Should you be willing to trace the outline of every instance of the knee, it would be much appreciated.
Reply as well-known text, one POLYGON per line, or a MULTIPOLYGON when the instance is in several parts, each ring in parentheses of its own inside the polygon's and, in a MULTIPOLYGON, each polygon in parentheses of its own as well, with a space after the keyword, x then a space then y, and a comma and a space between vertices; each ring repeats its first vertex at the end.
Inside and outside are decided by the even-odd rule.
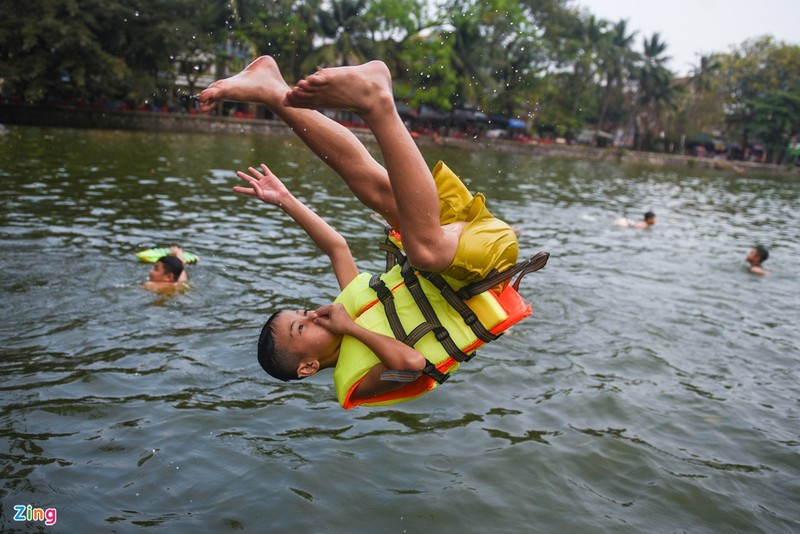
POLYGON ((405 251, 410 262, 413 267, 421 271, 438 272, 444 271, 452 262, 452 258, 443 257, 440 248, 424 243, 412 242, 404 243, 405 251))

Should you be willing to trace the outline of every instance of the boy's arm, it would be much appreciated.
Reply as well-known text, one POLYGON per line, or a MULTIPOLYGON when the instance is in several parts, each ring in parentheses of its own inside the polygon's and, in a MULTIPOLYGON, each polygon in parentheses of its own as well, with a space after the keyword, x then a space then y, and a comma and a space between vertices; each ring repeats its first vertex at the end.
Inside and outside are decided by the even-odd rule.
POLYGON ((319 216, 290 193, 280 180, 270 171, 266 165, 262 163, 260 172, 251 166, 248 170, 251 174, 240 171, 236 174, 248 182, 251 188, 236 186, 232 189, 238 193, 256 197, 268 204, 277 206, 299 224, 320 250, 329 257, 341 290, 358 275, 358 270, 353 259, 352 254, 344 238, 319 216))
POLYGON ((188 276, 186 267, 186 263, 184 259, 183 249, 176 245, 170 246, 170 253, 179 259, 183 265, 184 268, 176 281, 177 284, 182 284, 188 282, 188 276))
POLYGON ((356 338, 370 349, 379 359, 381 363, 374 366, 360 382, 354 393, 356 398, 367 398, 402 387, 404 383, 381 380, 380 373, 386 370, 419 371, 425 368, 427 361, 422 353, 394 338, 367 330, 355 323, 341 304, 330 304, 316 310, 317 317, 314 321, 334 333, 346 335, 356 338))

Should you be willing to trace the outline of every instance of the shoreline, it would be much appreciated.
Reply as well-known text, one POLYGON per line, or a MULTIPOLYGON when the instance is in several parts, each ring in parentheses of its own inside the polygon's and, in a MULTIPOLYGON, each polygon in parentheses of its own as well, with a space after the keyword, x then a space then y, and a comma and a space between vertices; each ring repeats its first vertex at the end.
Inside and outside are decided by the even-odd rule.
MULTIPOLYGON (((100 110, 63 107, 48 107, 5 104, 0 104, 0 124, 26 125, 30 126, 198 133, 235 133, 255 135, 290 135, 290 128, 279 120, 234 118, 195 114, 100 110)), ((586 146, 526 143, 501 139, 472 139, 445 137, 436 142, 429 136, 420 136, 414 138, 420 146, 438 146, 470 151, 491 151, 541 157, 557 157, 663 167, 703 168, 742 174, 746 172, 800 177, 800 167, 789 167, 764 163, 722 160, 653 152, 640 152, 615 148, 598 148, 586 146)), ((355 128, 352 132, 363 141, 374 142, 374 138, 369 131, 355 128)))

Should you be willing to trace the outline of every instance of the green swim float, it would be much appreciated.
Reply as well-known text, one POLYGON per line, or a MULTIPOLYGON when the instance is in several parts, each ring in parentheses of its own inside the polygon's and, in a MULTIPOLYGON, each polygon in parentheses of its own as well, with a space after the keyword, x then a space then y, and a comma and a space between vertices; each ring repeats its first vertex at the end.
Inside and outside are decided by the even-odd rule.
MULTIPOLYGON (((160 258, 171 254, 170 248, 154 248, 152 249, 146 249, 136 253, 137 258, 146 263, 156 263, 160 258)), ((184 263, 189 264, 199 262, 199 257, 189 252, 183 251, 183 257, 184 263)))

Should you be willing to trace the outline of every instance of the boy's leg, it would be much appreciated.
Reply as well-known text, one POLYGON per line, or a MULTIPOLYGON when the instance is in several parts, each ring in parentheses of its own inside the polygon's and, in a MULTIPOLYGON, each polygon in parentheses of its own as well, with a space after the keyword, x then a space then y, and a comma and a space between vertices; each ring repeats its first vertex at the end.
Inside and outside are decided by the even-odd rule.
POLYGON ((342 177, 359 200, 371 209, 381 214, 396 229, 398 222, 398 214, 387 172, 369 153, 360 141, 346 128, 315 110, 287 106, 284 101, 286 94, 290 89, 284 80, 275 61, 270 56, 262 56, 254 61, 237 75, 213 83, 200 94, 201 111, 210 111, 219 100, 229 100, 260 103, 279 116, 314 153, 342 177))
POLYGON ((321 70, 300 81, 285 97, 289 105, 306 108, 340 108, 352 110, 362 117, 373 132, 380 147, 394 195, 405 250, 414 266, 422 270, 442 271, 452 263, 464 223, 456 223, 442 227, 439 221, 439 200, 434 180, 423 157, 399 116, 393 99, 391 76, 386 65, 377 60, 357 67, 341 67, 321 70))

